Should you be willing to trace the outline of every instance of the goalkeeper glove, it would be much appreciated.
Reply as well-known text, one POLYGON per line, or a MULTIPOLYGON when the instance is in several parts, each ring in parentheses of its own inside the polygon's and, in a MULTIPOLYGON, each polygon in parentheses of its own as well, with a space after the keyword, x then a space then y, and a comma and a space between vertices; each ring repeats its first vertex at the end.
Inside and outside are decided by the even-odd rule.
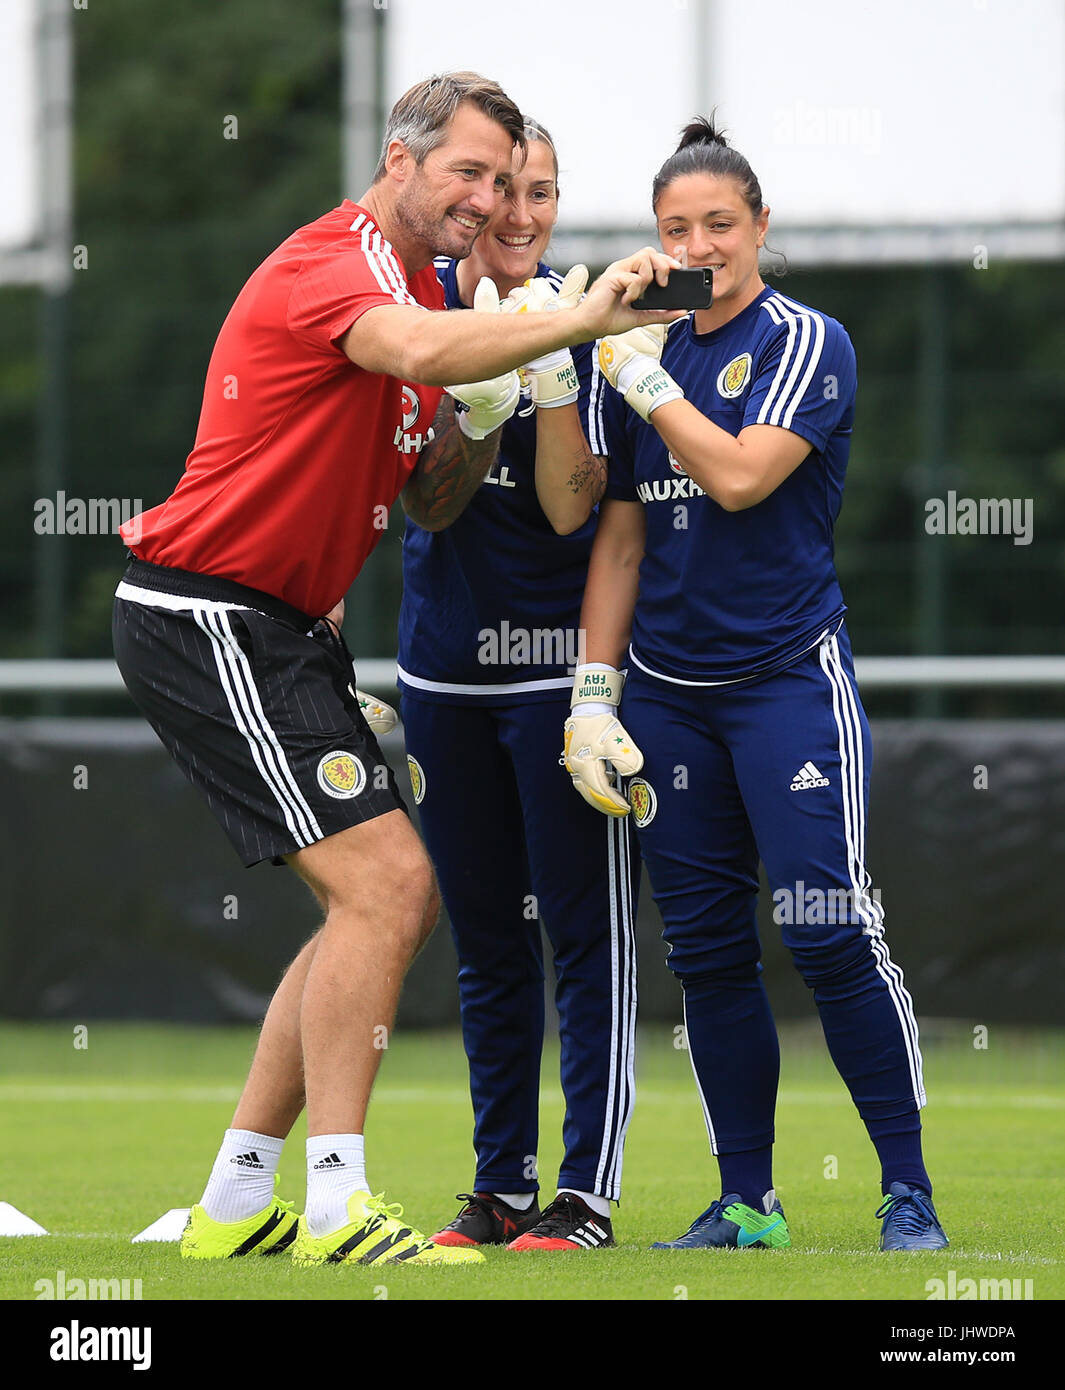
MULTIPOLYGON (((520 396, 520 385, 517 373, 512 371, 497 377, 474 383, 461 384, 444 388, 463 409, 456 408, 459 427, 470 439, 482 440, 506 422, 513 413, 520 396)), ((500 313, 500 301, 495 283, 488 277, 482 277, 475 292, 473 308, 479 312, 500 313)))
POLYGON ((395 728, 398 718, 396 710, 388 704, 356 688, 353 692, 358 705, 372 732, 377 736, 389 733, 395 728))
MULTIPOLYGON (((569 348, 562 348, 533 360, 520 369, 522 385, 527 387, 534 405, 541 408, 555 408, 576 403, 579 392, 579 382, 569 348)), ((576 307, 582 297, 588 278, 588 270, 583 264, 570 268, 557 294, 547 277, 530 279, 509 294, 503 304, 504 311, 525 312, 552 312, 576 307)))
POLYGON ((612 387, 622 394, 629 405, 646 421, 657 407, 669 401, 684 398, 683 391, 661 365, 660 360, 666 333, 666 324, 656 324, 636 328, 619 335, 605 337, 600 341, 598 355, 600 368, 612 387))
POLYGON ((564 749, 561 761, 570 773, 576 790, 588 804, 607 815, 619 817, 629 814, 630 805, 616 790, 616 772, 628 776, 639 772, 645 762, 642 754, 619 721, 615 714, 625 677, 613 667, 605 664, 578 666, 575 675, 570 716, 564 726, 564 749))

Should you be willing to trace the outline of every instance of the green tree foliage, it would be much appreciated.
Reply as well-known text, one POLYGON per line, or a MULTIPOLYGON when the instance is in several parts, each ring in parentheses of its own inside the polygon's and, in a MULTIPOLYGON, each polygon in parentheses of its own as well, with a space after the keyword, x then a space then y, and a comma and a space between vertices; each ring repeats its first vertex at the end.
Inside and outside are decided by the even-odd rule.
MULTIPOLYGON (((142 500, 147 507, 165 499, 180 474, 194 437, 205 368, 218 327, 246 276, 292 230, 360 189, 340 189, 338 0, 188 0, 178 6, 111 0, 73 15, 77 70, 75 243, 86 247, 88 266, 76 272, 68 312, 68 493, 142 500)), ((925 442, 924 309, 933 274, 920 267, 812 272, 795 268, 775 281, 784 292, 840 318, 853 336, 859 360, 859 398, 850 474, 837 536, 837 556, 857 652, 902 653, 918 650, 924 594, 920 586, 922 546, 944 547, 944 650, 959 652, 1059 652, 1064 650, 1065 554, 1065 265, 998 265, 989 234, 989 268, 953 267, 936 272, 946 307, 945 449, 931 461, 925 442), (1032 498, 1036 539, 1024 548, 1001 536, 927 537, 924 510, 934 482, 968 496, 1032 498)), ((0 426, 5 456, 0 482, 0 655, 31 653, 34 472, 41 367, 39 291, 0 289, 0 426)), ((66 655, 108 655, 110 597, 123 560, 113 537, 68 537, 67 545, 66 655)), ((355 589, 375 602, 353 602, 349 638, 363 654, 392 655, 400 587, 398 516, 355 589)))

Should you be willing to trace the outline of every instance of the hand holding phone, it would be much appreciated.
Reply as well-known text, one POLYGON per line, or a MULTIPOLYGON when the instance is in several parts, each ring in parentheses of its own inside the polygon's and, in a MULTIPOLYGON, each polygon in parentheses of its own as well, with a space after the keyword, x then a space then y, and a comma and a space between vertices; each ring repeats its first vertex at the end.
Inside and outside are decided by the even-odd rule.
POLYGON ((653 280, 645 289, 642 296, 632 303, 631 308, 637 310, 705 309, 710 307, 712 300, 712 270, 707 267, 690 269, 671 269, 665 287, 653 280))

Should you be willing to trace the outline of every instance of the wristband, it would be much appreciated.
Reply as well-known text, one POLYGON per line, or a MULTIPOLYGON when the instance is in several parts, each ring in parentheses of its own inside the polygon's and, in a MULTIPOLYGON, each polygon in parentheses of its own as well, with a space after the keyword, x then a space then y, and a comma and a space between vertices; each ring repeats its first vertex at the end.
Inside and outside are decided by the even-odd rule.
POLYGON ((595 713, 603 713, 616 708, 620 700, 625 680, 625 675, 609 664, 590 663, 576 667, 571 697, 571 711, 575 714, 590 706, 601 705, 605 707, 589 710, 595 713))

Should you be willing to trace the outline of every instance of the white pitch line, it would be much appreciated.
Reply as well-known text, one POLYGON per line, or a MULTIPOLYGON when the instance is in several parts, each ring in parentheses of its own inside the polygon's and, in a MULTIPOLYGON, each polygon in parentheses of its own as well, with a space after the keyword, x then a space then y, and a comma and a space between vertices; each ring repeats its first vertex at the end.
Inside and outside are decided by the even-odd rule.
MULTIPOLYGON (((952 1261, 977 1261, 1029 1266, 1058 1266, 1064 1262, 1059 1259, 1007 1252, 989 1252, 964 1250, 952 1244, 945 1255, 940 1251, 926 1252, 935 1255, 939 1261, 948 1258, 952 1261)), ((878 1249, 848 1249, 833 1247, 800 1247, 792 1245, 791 1250, 793 1254, 820 1256, 867 1257, 877 1259, 885 1264, 884 1253, 878 1249)), ((961 1270, 954 1270, 961 1278, 961 1270)))
MULTIPOLYGON (((239 1088, 228 1086, 164 1086, 87 1083, 81 1085, 55 1084, 0 1083, 0 1102, 56 1103, 75 1102, 194 1103, 233 1102, 240 1096, 239 1088)), ((1039 1094, 931 1092, 929 1108, 950 1108, 1065 1109, 1065 1096, 1039 1094)), ((469 1095, 466 1089, 393 1086, 383 1086, 373 1091, 374 1103, 422 1103, 469 1104, 469 1095)), ((790 1090, 784 1087, 777 1098, 780 1105, 836 1105, 849 1108, 853 1102, 843 1090, 790 1090)), ((694 1094, 687 1086, 669 1089, 636 1087, 637 1104, 685 1104, 694 1094)), ((543 1088, 539 1097, 546 1103, 560 1103, 563 1098, 559 1088, 543 1088)))
MULTIPOLYGON (((1011 1252, 993 1252, 966 1250, 953 1245, 949 1249, 949 1259, 956 1262, 975 1261, 1032 1267, 1039 1266, 1060 1266, 1065 1260, 1011 1252)), ((886 1266, 882 1252, 877 1249, 848 1249, 833 1247, 803 1247, 793 1245, 787 1255, 791 1257, 798 1256, 866 1257, 877 1260, 886 1266)), ((131 1232, 79 1232, 51 1231, 47 1236, 33 1238, 42 1242, 52 1239, 104 1239, 130 1242, 131 1232)), ((176 1242, 151 1242, 151 1244, 173 1244, 176 1242)), ((939 1261, 943 1258, 939 1252, 928 1252, 936 1254, 939 1261)), ((963 1277, 962 1272, 954 1268, 959 1277, 963 1277)), ((27 1239, 24 1237, 13 1237, 9 1239, 27 1239)))
POLYGON ((97 1239, 118 1240, 129 1242, 133 1233, 120 1232, 82 1232, 50 1231, 49 1236, 62 1239, 97 1239))
POLYGON ((0 1084, 0 1101, 19 1102, 66 1102, 70 1101, 113 1102, 199 1102, 232 1101, 239 1097, 239 1089, 231 1086, 183 1086, 169 1087, 136 1085, 88 1083, 81 1085, 44 1084, 43 1085, 17 1084, 0 1084))

